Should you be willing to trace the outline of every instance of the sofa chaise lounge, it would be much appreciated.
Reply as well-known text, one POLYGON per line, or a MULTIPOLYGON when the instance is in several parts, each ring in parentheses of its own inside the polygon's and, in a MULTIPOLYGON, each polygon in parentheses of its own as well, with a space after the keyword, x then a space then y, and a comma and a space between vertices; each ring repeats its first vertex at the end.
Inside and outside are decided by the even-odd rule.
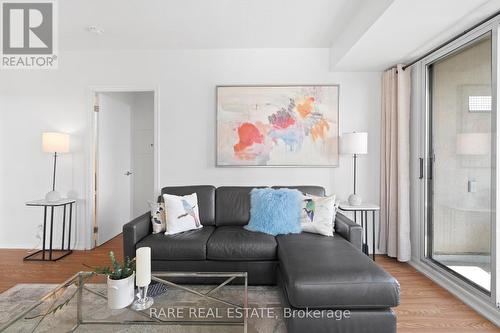
MULTIPOLYGON (((391 308, 399 305, 399 282, 361 252, 362 228, 339 212, 336 217, 334 238, 308 233, 273 236, 244 229, 250 218, 250 192, 253 187, 183 186, 162 188, 162 194, 185 195, 197 193, 200 218, 203 228, 173 235, 153 234, 149 212, 124 225, 124 252, 126 256, 134 257, 136 248, 146 246, 152 248, 152 271, 204 271, 208 272, 247 271, 249 285, 280 285, 285 306, 291 310, 349 310, 349 318, 332 318, 325 316, 318 318, 292 316, 286 319, 287 330, 291 333, 298 332, 351 332, 355 333, 396 332, 396 316, 391 308)), ((326 194, 324 188, 317 186, 288 186, 306 193, 322 196, 326 194)))

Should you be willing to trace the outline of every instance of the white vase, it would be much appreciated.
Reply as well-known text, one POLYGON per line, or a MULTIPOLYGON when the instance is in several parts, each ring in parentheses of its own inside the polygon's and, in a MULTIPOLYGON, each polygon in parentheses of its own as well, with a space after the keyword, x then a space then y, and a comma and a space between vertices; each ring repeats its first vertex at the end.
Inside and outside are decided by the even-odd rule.
POLYGON ((135 275, 135 271, 132 275, 124 279, 116 280, 110 279, 108 275, 107 282, 107 289, 108 307, 111 309, 121 309, 126 307, 132 303, 134 299, 135 275))

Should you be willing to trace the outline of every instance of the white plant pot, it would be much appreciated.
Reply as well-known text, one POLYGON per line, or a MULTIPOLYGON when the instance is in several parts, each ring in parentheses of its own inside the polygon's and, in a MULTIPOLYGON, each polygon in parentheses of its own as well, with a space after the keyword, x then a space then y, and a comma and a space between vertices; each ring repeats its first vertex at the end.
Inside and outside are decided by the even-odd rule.
POLYGON ((134 299, 135 275, 135 271, 132 275, 124 279, 118 280, 114 280, 107 277, 107 289, 108 307, 111 309, 121 309, 126 307, 132 303, 134 299))

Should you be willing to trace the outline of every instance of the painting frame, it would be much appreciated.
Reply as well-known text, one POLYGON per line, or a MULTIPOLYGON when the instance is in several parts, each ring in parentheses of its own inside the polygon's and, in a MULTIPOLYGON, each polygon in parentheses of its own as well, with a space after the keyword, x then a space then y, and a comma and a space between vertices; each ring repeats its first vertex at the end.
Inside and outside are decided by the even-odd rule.
POLYGON ((216 146, 215 153, 215 166, 218 168, 298 168, 335 168, 339 167, 340 153, 339 149, 340 131, 339 123, 340 115, 340 84, 334 83, 321 83, 319 84, 232 84, 216 85, 215 90, 216 100, 215 106, 216 110, 215 125, 215 142, 216 146), (236 164, 221 163, 219 150, 220 148, 220 126, 221 116, 219 90, 227 88, 243 88, 241 89, 250 88, 315 88, 313 87, 324 88, 336 88, 335 125, 334 129, 336 133, 335 153, 336 163, 328 164, 302 163, 261 165, 240 163, 236 164))

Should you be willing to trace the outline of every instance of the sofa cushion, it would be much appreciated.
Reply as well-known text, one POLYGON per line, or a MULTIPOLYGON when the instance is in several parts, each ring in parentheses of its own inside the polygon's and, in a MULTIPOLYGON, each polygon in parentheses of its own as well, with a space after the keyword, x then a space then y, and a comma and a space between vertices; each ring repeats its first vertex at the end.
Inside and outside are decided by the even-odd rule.
POLYGON ((292 306, 300 308, 344 308, 348 309, 363 308, 385 308, 399 305, 399 283, 393 277, 380 267, 367 256, 358 250, 346 240, 339 236, 329 237, 307 233, 276 236, 278 244, 278 254, 283 283, 288 299, 292 306))
POLYGON ((275 237, 267 234, 245 230, 243 227, 235 226, 225 226, 221 227, 217 227, 211 236, 207 243, 207 259, 213 260, 236 261, 269 260, 276 260, 276 251, 277 245, 275 237))
POLYGON ((166 235, 162 233, 148 235, 136 244, 136 248, 143 247, 151 247, 152 255, 152 260, 206 260, 206 244, 215 227, 211 226, 207 226, 200 229, 193 230, 171 235, 166 235))
MULTIPOLYGON (((181 196, 189 195, 193 193, 197 194, 198 203, 200 220, 201 224, 205 226, 210 225, 215 225, 215 187, 210 185, 198 185, 196 186, 177 186, 165 187, 161 189, 161 194, 168 194, 172 195, 181 196)), ((163 201, 162 195, 159 200, 163 201)))
POLYGON ((163 194, 165 209, 168 214, 166 214, 166 229, 165 234, 170 235, 192 230, 199 229, 203 227, 200 221, 197 194, 193 192, 191 195, 179 196, 167 194, 163 194))
POLYGON ((329 196, 317 196, 308 194, 303 196, 301 215, 301 225, 302 231, 328 236, 333 236, 336 212, 335 195, 329 196))
POLYGON ((253 189, 251 192, 251 200, 250 221, 244 228, 250 231, 261 232, 275 236, 279 234, 300 233, 301 229, 300 219, 303 202, 304 197, 300 191, 292 189, 279 189, 266 188, 262 189, 253 189))
POLYGON ((162 202, 150 202, 149 205, 150 205, 150 209, 152 228, 152 233, 155 234, 160 233, 164 233, 166 230, 165 204, 162 202))

